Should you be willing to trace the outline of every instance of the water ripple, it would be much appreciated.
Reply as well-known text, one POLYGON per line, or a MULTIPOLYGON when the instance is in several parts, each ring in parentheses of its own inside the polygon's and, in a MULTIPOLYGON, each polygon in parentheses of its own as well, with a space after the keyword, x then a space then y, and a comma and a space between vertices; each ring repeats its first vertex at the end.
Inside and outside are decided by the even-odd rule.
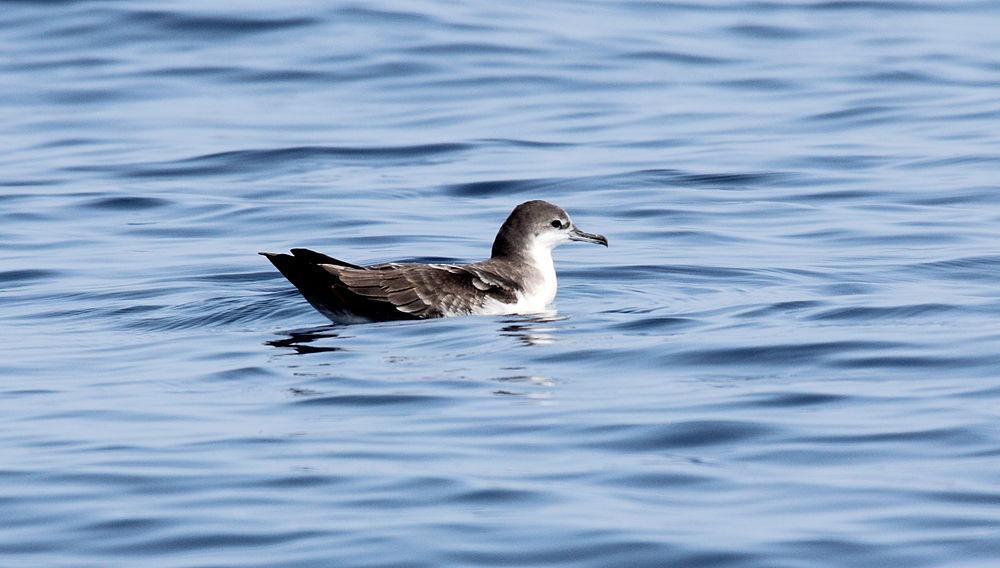
POLYGON ((767 436, 776 432, 775 428, 756 423, 720 420, 709 421, 687 421, 661 425, 623 425, 598 429, 595 433, 605 440, 594 444, 609 449, 639 451, 665 451, 717 445, 726 445, 767 436))
POLYGON ((306 166, 315 167, 325 162, 355 162, 391 160, 401 162, 419 161, 430 157, 451 154, 469 150, 470 145, 450 143, 395 147, 337 147, 311 146, 258 150, 240 150, 215 153, 158 164, 117 165, 112 168, 128 178, 147 178, 191 176, 224 175, 256 170, 270 171, 299 164, 306 166))
POLYGON ((382 406, 413 405, 424 409, 429 405, 438 405, 446 401, 439 397, 415 395, 378 395, 374 396, 364 395, 329 395, 324 396, 304 398, 294 403, 298 405, 317 406, 350 406, 369 407, 382 406))
POLYGON ((216 38, 289 30, 316 24, 319 20, 312 18, 280 18, 268 19, 245 16, 222 16, 196 15, 187 13, 167 11, 148 11, 128 11, 121 19, 121 25, 131 27, 147 27, 166 34, 189 34, 196 37, 210 36, 216 38))

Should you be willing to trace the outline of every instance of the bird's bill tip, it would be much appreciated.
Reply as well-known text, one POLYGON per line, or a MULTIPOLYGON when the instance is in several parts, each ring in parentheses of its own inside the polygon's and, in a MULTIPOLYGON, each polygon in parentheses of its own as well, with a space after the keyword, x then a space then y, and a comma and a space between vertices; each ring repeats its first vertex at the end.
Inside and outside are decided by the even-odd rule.
POLYGON ((584 232, 574 227, 570 232, 570 239, 574 241, 588 242, 602 245, 606 247, 609 245, 606 237, 602 235, 584 232))

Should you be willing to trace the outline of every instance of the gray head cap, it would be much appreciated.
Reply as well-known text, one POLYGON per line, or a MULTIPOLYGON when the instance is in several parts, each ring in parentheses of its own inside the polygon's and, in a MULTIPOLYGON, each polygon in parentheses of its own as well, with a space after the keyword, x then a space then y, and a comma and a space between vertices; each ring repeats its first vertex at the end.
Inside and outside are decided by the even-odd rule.
POLYGON ((607 245, 607 239, 600 235, 586 233, 576 228, 566 211, 557 205, 541 200, 531 200, 518 205, 510 214, 499 230, 492 248, 492 257, 520 257, 527 251, 533 240, 543 233, 550 231, 556 232, 566 231, 568 239, 607 245))

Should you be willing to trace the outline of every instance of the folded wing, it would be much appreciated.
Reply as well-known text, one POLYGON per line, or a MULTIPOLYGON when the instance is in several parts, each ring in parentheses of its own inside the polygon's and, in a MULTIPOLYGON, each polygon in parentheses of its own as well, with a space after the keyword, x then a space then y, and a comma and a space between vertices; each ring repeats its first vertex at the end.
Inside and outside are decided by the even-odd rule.
POLYGON ((406 316, 421 318, 430 318, 477 313, 489 310, 495 303, 509 304, 517 302, 517 289, 510 280, 486 271, 475 265, 432 265, 388 264, 359 270, 327 265, 322 267, 336 276, 347 290, 369 300, 387 303, 406 316))
POLYGON ((514 304, 518 298, 518 287, 512 280, 475 264, 460 265, 440 264, 389 264, 364 267, 345 262, 307 249, 292 249, 293 255, 262 252, 317 310, 336 321, 351 317, 371 320, 418 319, 489 312, 499 304, 514 304))

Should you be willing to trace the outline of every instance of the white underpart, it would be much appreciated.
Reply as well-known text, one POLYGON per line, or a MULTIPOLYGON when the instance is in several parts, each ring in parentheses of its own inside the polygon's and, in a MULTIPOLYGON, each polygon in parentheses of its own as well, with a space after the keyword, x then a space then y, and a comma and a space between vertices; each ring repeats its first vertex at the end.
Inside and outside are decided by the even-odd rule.
POLYGON ((528 250, 526 255, 536 272, 535 278, 531 279, 525 283, 525 291, 517 294, 517 303, 509 304, 493 301, 483 307, 482 315, 533 314, 547 312, 546 308, 554 301, 557 291, 557 278, 552 255, 552 248, 569 240, 567 234, 563 231, 552 231, 544 233, 535 239, 532 247, 528 250))

